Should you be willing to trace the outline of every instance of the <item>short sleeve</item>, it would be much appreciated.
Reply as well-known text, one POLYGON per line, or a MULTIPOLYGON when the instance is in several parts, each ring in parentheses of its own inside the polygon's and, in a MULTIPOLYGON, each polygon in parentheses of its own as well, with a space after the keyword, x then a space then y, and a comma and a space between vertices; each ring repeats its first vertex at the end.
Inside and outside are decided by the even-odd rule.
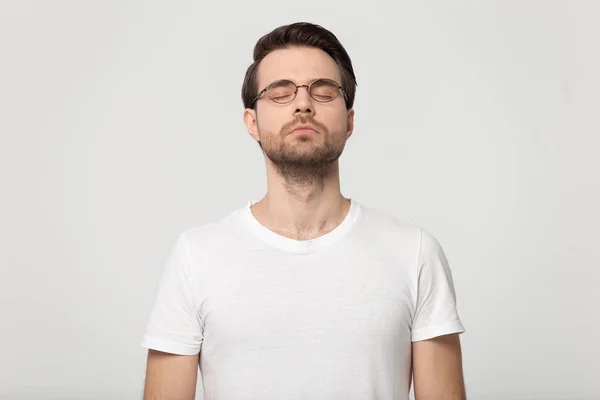
POLYGON ((446 257, 438 241, 429 233, 421 228, 421 236, 417 280, 417 297, 415 311, 412 322, 411 337, 412 342, 429 339, 439 336, 454 333, 463 333, 465 330, 457 312, 455 290, 451 271, 446 257))
POLYGON ((188 246, 186 238, 182 233, 170 254, 164 267, 159 283, 153 306, 142 342, 142 347, 180 355, 194 355, 199 353, 203 337, 202 327, 194 297, 194 275, 189 261, 188 246))

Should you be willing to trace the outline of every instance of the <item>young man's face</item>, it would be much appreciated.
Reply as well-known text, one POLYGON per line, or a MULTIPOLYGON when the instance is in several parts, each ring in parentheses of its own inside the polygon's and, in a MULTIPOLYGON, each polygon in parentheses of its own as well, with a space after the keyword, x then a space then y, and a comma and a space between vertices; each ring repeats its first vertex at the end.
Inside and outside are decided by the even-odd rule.
MULTIPOLYGON (((306 87, 300 87, 295 98, 287 104, 279 104, 271 100, 266 92, 256 101, 254 110, 247 108, 244 119, 248 129, 253 138, 260 141, 265 154, 276 166, 300 173, 305 169, 307 173, 324 168, 338 159, 344 149, 345 143, 352 132, 354 111, 346 109, 344 94, 340 88, 336 98, 328 102, 319 102, 310 96, 306 87), (314 130, 294 130, 301 125, 311 126, 314 130)), ((308 85, 315 79, 326 78, 341 84, 341 76, 339 68, 331 57, 321 49, 302 47, 274 50, 262 60, 257 71, 258 92, 273 82, 286 78, 298 85, 308 85)))

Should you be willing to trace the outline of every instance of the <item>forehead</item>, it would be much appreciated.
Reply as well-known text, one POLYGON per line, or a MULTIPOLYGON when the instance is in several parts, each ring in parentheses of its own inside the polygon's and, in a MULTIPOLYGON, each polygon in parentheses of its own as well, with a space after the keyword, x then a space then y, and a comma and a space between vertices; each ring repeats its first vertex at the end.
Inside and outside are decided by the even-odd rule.
POLYGON ((257 73, 257 81, 259 87, 263 87, 276 80, 283 79, 289 79, 299 84, 304 84, 316 78, 329 78, 341 83, 341 76, 339 68, 333 59, 324 51, 316 48, 302 47, 290 47, 292 48, 279 49, 270 53, 260 62, 257 73))

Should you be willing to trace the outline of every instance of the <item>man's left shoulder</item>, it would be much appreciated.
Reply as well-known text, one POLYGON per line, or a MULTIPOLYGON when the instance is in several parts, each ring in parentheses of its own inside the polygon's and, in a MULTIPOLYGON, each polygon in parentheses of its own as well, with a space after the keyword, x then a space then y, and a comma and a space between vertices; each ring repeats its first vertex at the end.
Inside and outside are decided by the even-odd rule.
POLYGON ((370 230, 374 234, 391 236, 400 239, 419 239, 424 230, 421 225, 413 221, 399 217, 387 211, 374 207, 361 205, 362 211, 362 217, 365 228, 370 230))

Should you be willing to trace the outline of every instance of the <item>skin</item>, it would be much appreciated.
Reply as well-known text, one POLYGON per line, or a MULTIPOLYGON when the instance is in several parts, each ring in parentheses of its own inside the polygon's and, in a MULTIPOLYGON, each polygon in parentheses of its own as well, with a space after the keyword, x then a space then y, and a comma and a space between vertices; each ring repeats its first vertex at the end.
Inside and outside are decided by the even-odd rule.
MULTIPOLYGON (((350 206, 350 200, 343 197, 340 191, 339 158, 354 127, 354 110, 346 108, 343 93, 331 102, 321 103, 313 100, 305 87, 298 89, 298 94, 291 103, 283 105, 272 102, 265 93, 257 101, 255 109, 245 109, 244 122, 252 138, 261 142, 265 159, 268 191, 264 198, 252 207, 253 216, 264 226, 281 235, 299 240, 315 238, 333 230, 345 218, 350 206), (294 127, 307 122, 316 128, 316 133, 289 133, 294 127)), ((262 89, 272 82, 281 79, 288 79, 298 84, 308 84, 315 78, 330 78, 341 84, 341 76, 339 68, 333 59, 323 51, 315 48, 295 47, 273 51, 262 60, 257 73, 258 87, 262 89)))
POLYGON ((466 395, 463 375, 460 339, 458 334, 451 334, 412 343, 412 348, 414 392, 416 400, 466 400, 466 395))
POLYGON ((169 400, 173 399, 182 400, 194 400, 195 396, 198 370, 199 355, 178 355, 149 350, 147 359, 146 376, 143 400, 169 400))
MULTIPOLYGON (((298 240, 307 240, 321 236, 334 229, 343 221, 350 208, 350 200, 341 195, 338 161, 354 128, 354 110, 346 108, 343 93, 329 103, 320 103, 311 98, 306 89, 302 86, 293 102, 283 105, 272 102, 265 93, 257 101, 255 109, 246 109, 243 114, 244 122, 251 137, 261 143, 265 160, 268 190, 263 199, 253 205, 251 210, 254 216, 262 225, 283 236, 298 240), (314 132, 292 132, 299 124, 308 124, 316 128, 314 132)), ((412 343, 412 361, 416 400, 465 400, 459 335, 447 335, 436 338, 412 343)), ((298 84, 308 84, 315 78, 330 78, 341 84, 340 70, 334 60, 322 50, 304 47, 294 47, 274 51, 265 57, 258 68, 257 81, 259 90, 278 79, 288 79, 298 84)), ((174 355, 150 350, 148 356, 144 400, 176 399, 191 400, 195 398, 199 356, 174 355)))

